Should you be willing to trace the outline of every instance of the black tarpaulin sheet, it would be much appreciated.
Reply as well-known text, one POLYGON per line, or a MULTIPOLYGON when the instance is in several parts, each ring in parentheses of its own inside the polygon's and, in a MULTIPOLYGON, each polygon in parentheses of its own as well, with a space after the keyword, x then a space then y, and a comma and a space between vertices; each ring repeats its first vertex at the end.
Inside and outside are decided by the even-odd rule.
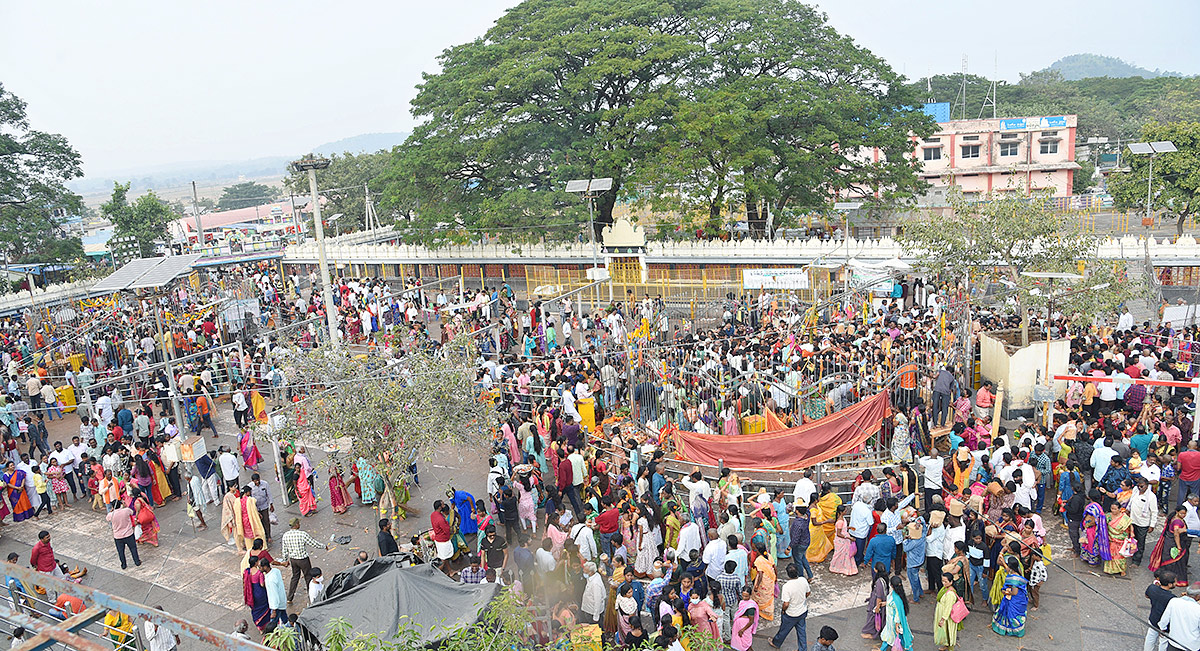
POLYGON ((356 633, 378 633, 384 640, 396 634, 402 620, 413 626, 425 644, 435 643, 460 626, 474 624, 500 589, 497 584, 467 585, 457 583, 429 564, 406 567, 407 562, 396 555, 355 566, 333 577, 322 600, 304 609, 297 620, 309 640, 324 640, 329 621, 343 617, 356 633))

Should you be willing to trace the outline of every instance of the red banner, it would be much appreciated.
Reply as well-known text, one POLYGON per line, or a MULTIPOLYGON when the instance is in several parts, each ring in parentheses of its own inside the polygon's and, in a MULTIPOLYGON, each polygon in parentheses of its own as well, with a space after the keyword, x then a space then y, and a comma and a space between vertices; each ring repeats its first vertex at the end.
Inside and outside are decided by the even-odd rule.
POLYGON ((879 431, 889 407, 888 393, 884 392, 865 399, 837 413, 797 427, 751 435, 730 436, 678 431, 673 433, 677 452, 686 460, 715 466, 722 460, 725 466, 736 469, 793 470, 805 468, 856 450, 871 436, 879 431))

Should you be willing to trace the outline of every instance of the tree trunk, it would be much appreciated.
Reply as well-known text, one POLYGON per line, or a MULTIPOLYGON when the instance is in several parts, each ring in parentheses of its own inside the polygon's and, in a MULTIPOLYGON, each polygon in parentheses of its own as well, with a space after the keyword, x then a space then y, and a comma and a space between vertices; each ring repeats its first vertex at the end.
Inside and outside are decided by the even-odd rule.
POLYGON ((613 188, 609 191, 605 192, 595 199, 594 212, 594 230, 596 241, 599 242, 602 240, 602 229, 606 226, 613 224, 613 211, 616 201, 616 194, 620 186, 614 181, 613 188))
POLYGON ((757 197, 750 193, 746 193, 746 218, 748 230, 750 237, 757 239, 761 239, 765 230, 765 221, 759 211, 759 207, 757 203, 757 197))
POLYGON ((1187 213, 1182 213, 1178 216, 1177 225, 1177 236, 1182 236, 1184 232, 1184 225, 1187 218, 1187 213))
MULTIPOLYGON (((764 237, 765 231, 765 213, 760 211, 758 203, 759 199, 756 192, 746 189, 745 194, 746 215, 748 231, 750 236, 757 239, 764 237)), ((754 171, 754 167, 745 167, 743 170, 743 180, 752 178, 754 171)))

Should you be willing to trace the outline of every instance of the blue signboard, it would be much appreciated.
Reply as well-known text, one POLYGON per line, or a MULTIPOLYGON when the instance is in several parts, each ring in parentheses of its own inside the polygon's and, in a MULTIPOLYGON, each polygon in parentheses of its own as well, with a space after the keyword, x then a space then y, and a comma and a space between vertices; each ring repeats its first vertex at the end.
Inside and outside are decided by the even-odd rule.
POLYGON ((999 131, 1029 130, 1044 129, 1067 128, 1067 121, 1065 116, 1050 116, 1048 117, 1036 117, 1020 118, 1000 119, 999 131))
POLYGON ((934 118, 936 122, 946 122, 950 121, 950 115, 951 105, 947 102, 938 102, 934 103, 927 103, 923 105, 922 111, 926 114, 934 118))

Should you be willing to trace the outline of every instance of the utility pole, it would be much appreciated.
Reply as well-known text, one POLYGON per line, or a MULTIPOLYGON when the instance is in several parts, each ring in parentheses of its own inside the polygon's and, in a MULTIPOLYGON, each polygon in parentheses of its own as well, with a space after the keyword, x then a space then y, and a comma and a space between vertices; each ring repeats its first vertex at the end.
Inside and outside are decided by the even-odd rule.
POLYGON ((294 171, 306 171, 308 175, 318 250, 318 262, 322 283, 321 292, 325 310, 329 336, 331 345, 337 346, 337 308, 333 301, 330 276, 327 261, 321 212, 317 187, 316 170, 329 168, 330 163, 329 159, 305 159, 292 164, 294 171))
POLYGON ((192 181, 193 199, 193 210, 197 235, 197 247, 202 247, 204 243, 204 233, 201 218, 198 207, 198 196, 196 182, 192 181))
POLYGON ((369 187, 367 184, 364 184, 365 198, 364 211, 365 227, 370 229, 373 235, 377 235, 377 229, 380 225, 371 198, 369 187))
POLYGON ((289 193, 289 199, 291 207, 293 223, 295 230, 295 242, 297 245, 301 243, 301 224, 298 213, 297 214, 295 203, 295 193, 289 193))
POLYGON ((171 396, 172 408, 176 423, 181 432, 185 431, 180 404, 180 396, 176 382, 172 364, 173 356, 172 350, 173 346, 173 337, 164 338, 163 333, 159 297, 155 295, 152 299, 152 304, 155 316, 156 328, 159 341, 163 345, 164 362, 166 370, 168 383, 168 389, 171 396))

